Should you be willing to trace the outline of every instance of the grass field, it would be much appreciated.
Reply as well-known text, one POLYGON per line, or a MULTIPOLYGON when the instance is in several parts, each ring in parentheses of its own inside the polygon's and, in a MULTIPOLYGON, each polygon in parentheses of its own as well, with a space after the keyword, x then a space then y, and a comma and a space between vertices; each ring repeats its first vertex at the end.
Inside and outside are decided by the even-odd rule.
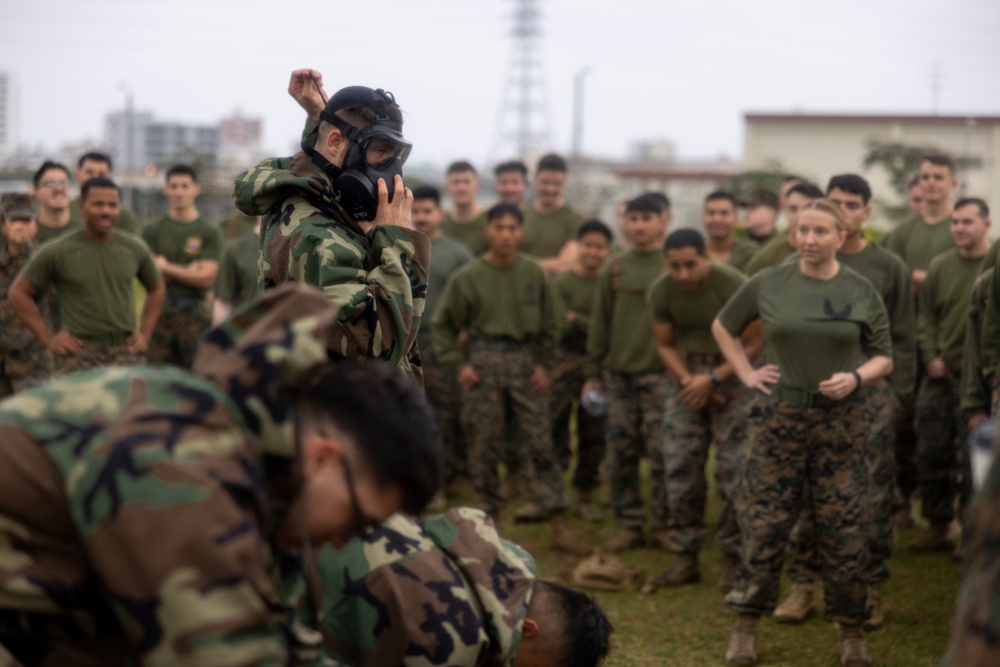
MULTIPOLYGON (((710 535, 701 558, 703 582, 679 588, 661 587, 652 594, 595 592, 615 627, 612 655, 605 665, 609 667, 674 665, 688 667, 725 665, 724 654, 734 615, 723 606, 723 597, 717 588, 720 560, 710 535)), ((905 551, 905 545, 920 532, 916 529, 903 533, 890 564, 893 577, 882 586, 887 618, 884 628, 866 635, 875 666, 936 667, 946 646, 955 594, 961 577, 961 566, 953 562, 948 554, 915 556, 905 551)), ((758 644, 759 665, 836 667, 838 663, 836 626, 826 623, 819 613, 799 626, 781 625, 766 617, 761 623, 758 644)), ((536 557, 542 577, 569 583, 568 574, 578 559, 554 552, 548 547, 549 535, 546 525, 515 524, 503 517, 503 534, 528 549, 536 557)), ((666 568, 675 557, 665 552, 652 549, 642 549, 620 555, 623 560, 654 575, 666 568)), ((598 546, 614 533, 607 510, 608 523, 596 525, 574 520, 572 526, 598 546)), ((714 501, 709 508, 709 524, 713 523, 718 511, 714 501)), ((818 587, 816 609, 821 612, 821 594, 818 587)))

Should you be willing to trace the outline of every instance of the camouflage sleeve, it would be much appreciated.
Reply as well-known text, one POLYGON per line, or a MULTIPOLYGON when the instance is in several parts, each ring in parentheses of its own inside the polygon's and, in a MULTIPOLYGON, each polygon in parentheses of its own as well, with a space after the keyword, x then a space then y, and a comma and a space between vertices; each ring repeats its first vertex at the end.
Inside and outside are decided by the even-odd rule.
MULTIPOLYGON (((99 374, 79 374, 70 382, 49 384, 22 398, 16 407, 23 414, 32 415, 72 403, 73 411, 65 410, 45 424, 34 421, 32 436, 61 472, 62 486, 58 491, 89 564, 139 664, 151 666, 285 666, 295 637, 269 574, 270 554, 260 523, 269 509, 253 446, 222 391, 178 371, 162 370, 154 386, 140 373, 127 382, 107 382, 130 372, 124 368, 99 374), (107 420, 101 413, 135 415, 107 420)), ((63 588, 56 578, 45 589, 57 604, 70 604, 81 591, 63 588)))
POLYGON ((374 228, 368 235, 373 268, 359 276, 354 268, 346 267, 338 254, 346 248, 323 244, 315 248, 318 264, 318 286, 338 310, 338 325, 332 332, 329 347, 333 352, 349 358, 378 357, 397 365, 405 358, 414 344, 424 310, 430 255, 430 243, 425 235, 408 229, 382 225, 374 228))
POLYGON ((351 359, 379 358, 399 366, 411 350, 421 321, 426 295, 430 250, 429 240, 421 233, 399 227, 381 225, 374 228, 365 236, 361 236, 318 214, 302 218, 298 225, 270 225, 264 234, 264 288, 272 287, 269 281, 292 281, 320 288, 337 311, 337 321, 331 332, 328 347, 334 354, 351 359))
MULTIPOLYGON (((1000 664, 1000 457, 996 457, 983 487, 967 511, 963 544, 966 572, 959 591, 948 649, 940 667, 986 667, 1000 664)), ((998 449, 995 442, 994 453, 998 449)))

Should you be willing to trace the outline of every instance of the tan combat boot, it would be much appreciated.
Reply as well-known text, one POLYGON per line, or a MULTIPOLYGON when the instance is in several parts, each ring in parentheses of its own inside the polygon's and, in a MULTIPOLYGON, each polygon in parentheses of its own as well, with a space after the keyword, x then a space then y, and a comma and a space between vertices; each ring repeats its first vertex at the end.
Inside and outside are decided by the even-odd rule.
POLYGON ((568 521, 564 512, 560 512, 552 516, 550 524, 552 536, 552 548, 557 551, 584 556, 588 555, 593 551, 593 547, 575 534, 570 527, 568 521))
POLYGON ((754 667, 756 663, 756 641, 759 616, 751 614, 739 614, 733 628, 725 656, 728 664, 740 667, 754 667))
POLYGON ((787 598, 776 609, 774 613, 775 620, 781 623, 795 624, 800 623, 813 614, 813 583, 793 583, 791 590, 787 598))
POLYGON ((650 545, 667 551, 676 551, 677 547, 671 538, 669 531, 666 529, 653 529, 650 534, 650 545))
POLYGON ((871 658, 864 637, 861 624, 851 625, 841 623, 839 643, 840 658, 842 667, 871 667, 871 658))
POLYGON ((908 545, 908 552, 921 554, 951 551, 955 548, 956 544, 949 536, 949 532, 950 524, 945 524, 936 523, 931 525, 908 545))
POLYGON ((868 631, 880 629, 884 622, 884 611, 881 599, 879 583, 869 584, 867 594, 872 606, 871 614, 868 620, 864 621, 863 628, 868 631))
POLYGON ((632 549, 643 546, 645 542, 642 530, 638 528, 620 528, 618 531, 604 546, 605 550, 612 553, 616 553, 632 549))
POLYGON ((678 586, 696 583, 701 580, 697 554, 680 554, 676 562, 665 571, 656 577, 656 582, 663 585, 678 586))

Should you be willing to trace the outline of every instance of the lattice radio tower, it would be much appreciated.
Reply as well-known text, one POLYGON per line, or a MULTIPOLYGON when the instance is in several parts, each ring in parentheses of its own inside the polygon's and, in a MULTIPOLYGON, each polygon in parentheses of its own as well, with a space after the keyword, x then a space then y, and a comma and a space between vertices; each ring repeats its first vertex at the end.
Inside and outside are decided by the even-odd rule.
POLYGON ((549 148, 551 144, 551 121, 547 105, 541 54, 542 37, 540 0, 511 0, 516 5, 512 15, 513 23, 510 33, 512 40, 508 70, 501 96, 497 119, 495 136, 490 156, 491 163, 499 159, 507 159, 515 156, 523 160, 530 159, 532 153, 549 148))

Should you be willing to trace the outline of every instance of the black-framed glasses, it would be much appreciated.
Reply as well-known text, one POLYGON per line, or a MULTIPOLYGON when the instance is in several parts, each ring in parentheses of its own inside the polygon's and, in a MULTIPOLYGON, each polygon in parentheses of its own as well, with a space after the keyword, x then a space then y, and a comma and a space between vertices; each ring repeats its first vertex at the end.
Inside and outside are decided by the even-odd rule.
POLYGON ((352 527, 345 533, 344 537, 349 538, 359 537, 363 539, 370 535, 380 523, 380 522, 365 516, 362 510, 358 499, 352 470, 346 456, 342 460, 344 475, 344 479, 347 486, 351 502, 352 512, 352 527))

